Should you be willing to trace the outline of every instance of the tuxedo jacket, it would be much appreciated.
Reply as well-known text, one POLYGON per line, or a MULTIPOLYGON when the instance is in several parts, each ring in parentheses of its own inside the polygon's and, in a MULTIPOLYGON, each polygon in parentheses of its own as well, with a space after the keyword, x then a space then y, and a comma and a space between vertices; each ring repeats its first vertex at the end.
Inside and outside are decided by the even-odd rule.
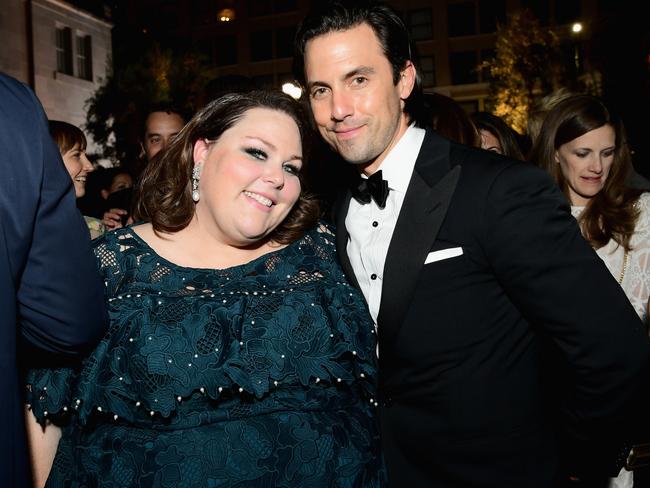
POLYGON ((15 80, 0 73, 0 393, 0 478, 2 486, 13 487, 30 486, 25 441, 21 382, 19 378, 19 361, 28 366, 32 361, 79 355, 103 333, 105 325, 103 287, 91 248, 89 234, 81 215, 76 208, 71 179, 49 134, 46 118, 41 106, 31 90, 15 80), (23 346, 21 358, 16 351, 23 346))
MULTIPOLYGON (((595 441, 615 432, 642 375, 647 373, 650 345, 639 318, 606 267, 582 237, 563 194, 544 172, 529 164, 453 143, 427 130, 390 243, 385 264, 380 309, 378 314, 380 414, 384 451, 391 487, 550 487, 558 473, 557 421, 551 410, 562 408, 562 430, 582 446, 595 447, 595 441), (570 388, 562 395, 544 387, 545 353, 551 347, 563 361, 570 388)), ((352 284, 357 284, 346 250, 348 235, 345 223, 350 194, 340 201, 337 213, 337 245, 341 262, 352 284)))

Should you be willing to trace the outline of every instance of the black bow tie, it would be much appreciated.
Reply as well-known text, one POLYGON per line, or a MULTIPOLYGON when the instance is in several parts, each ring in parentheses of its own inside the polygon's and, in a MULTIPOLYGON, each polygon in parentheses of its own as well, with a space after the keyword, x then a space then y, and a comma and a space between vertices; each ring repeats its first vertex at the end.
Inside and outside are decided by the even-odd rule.
POLYGON ((366 179, 361 177, 357 186, 351 189, 353 197, 361 204, 365 204, 370 203, 371 198, 375 201, 379 208, 384 209, 389 192, 388 182, 382 178, 382 171, 379 170, 366 179))

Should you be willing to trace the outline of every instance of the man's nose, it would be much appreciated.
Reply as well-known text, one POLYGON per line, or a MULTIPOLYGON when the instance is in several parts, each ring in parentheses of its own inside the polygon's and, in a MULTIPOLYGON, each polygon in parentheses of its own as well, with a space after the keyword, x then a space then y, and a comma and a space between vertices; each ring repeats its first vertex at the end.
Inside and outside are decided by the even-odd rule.
POLYGON ((331 120, 342 121, 353 114, 354 110, 354 104, 351 96, 343 91, 332 92, 331 107, 331 120))

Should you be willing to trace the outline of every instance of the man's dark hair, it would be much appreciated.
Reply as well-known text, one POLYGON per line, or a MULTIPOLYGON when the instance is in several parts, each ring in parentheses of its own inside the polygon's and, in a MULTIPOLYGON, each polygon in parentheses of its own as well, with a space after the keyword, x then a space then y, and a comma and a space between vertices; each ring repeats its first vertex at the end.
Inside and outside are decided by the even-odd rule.
POLYGON ((143 110, 143 117, 141 123, 141 133, 140 137, 144 137, 146 134, 146 124, 149 117, 152 113, 160 112, 165 113, 169 115, 174 114, 178 115, 183 121, 185 123, 188 119, 188 118, 185 112, 171 104, 163 103, 159 103, 148 106, 144 112, 143 110))
MULTIPOLYGON (((331 32, 345 31, 365 23, 371 28, 377 37, 385 55, 392 67, 393 77, 393 82, 397 84, 407 61, 417 65, 412 55, 412 50, 408 31, 398 13, 390 7, 380 2, 372 0, 347 0, 343 1, 319 1, 302 22, 296 33, 293 66, 294 78, 306 88, 304 68, 304 58, 306 45, 308 41, 331 32)), ((418 103, 421 95, 420 80, 418 72, 414 88, 405 105, 405 111, 414 121, 419 119, 418 103)))

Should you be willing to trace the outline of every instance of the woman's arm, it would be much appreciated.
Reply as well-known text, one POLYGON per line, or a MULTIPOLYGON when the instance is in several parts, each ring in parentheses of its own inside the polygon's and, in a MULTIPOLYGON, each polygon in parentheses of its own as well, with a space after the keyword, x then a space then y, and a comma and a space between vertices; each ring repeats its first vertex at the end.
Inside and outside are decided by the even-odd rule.
POLYGON ((26 408, 25 415, 25 421, 28 440, 33 479, 33 487, 40 488, 44 487, 46 481, 49 475, 61 436, 61 430, 58 426, 48 423, 44 429, 37 421, 31 410, 26 408))

